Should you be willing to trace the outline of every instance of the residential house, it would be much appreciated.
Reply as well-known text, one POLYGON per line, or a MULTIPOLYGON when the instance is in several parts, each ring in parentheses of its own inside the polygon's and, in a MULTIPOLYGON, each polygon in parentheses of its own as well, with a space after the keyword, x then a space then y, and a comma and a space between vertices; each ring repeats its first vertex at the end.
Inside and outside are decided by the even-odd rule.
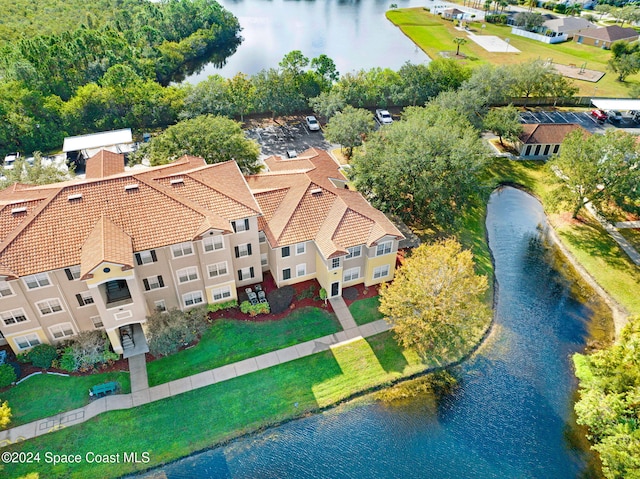
POLYGON ((370 206, 359 194, 344 188, 344 179, 327 153, 311 151, 291 164, 272 158, 267 161, 274 171, 244 179, 235 161, 207 166, 202 158, 186 156, 169 165, 126 172, 122 155, 102 150, 87 161, 86 178, 42 186, 16 184, 0 192, 0 332, 16 354, 41 343, 54 343, 84 330, 105 329, 115 352, 127 355, 145 351, 144 324, 150 311, 177 308, 184 310, 199 305, 237 299, 237 290, 262 281, 264 273, 271 272, 280 286, 316 277, 332 296, 341 294, 342 287, 359 283, 374 284, 393 278, 397 245, 402 236, 382 214, 370 206), (132 331, 135 343, 125 350, 122 339, 126 331, 132 331))
POLYGON ((584 30, 593 29, 597 28, 596 25, 581 17, 569 17, 563 17, 546 20, 542 25, 540 34, 541 33, 548 36, 561 36, 563 35, 567 38, 572 38, 577 31, 584 30))
POLYGON ((577 124, 566 124, 552 123, 550 124, 524 124, 522 133, 519 137, 519 153, 520 157, 530 159, 546 159, 555 154, 559 153, 561 144, 565 137, 571 132, 575 130, 581 130, 586 134, 590 134, 577 124))
POLYGON ((591 28, 579 31, 574 34, 574 41, 587 45, 590 45, 606 49, 610 48, 612 43, 619 40, 628 42, 632 42, 638 40, 639 36, 638 32, 632 28, 624 28, 617 25, 597 28, 591 28))

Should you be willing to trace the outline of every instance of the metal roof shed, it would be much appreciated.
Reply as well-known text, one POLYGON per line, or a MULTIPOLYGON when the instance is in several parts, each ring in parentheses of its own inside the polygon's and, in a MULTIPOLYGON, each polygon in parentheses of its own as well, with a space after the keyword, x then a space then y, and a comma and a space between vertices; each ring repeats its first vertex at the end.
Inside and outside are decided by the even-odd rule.
POLYGON ((132 143, 133 142, 131 129, 122 129, 106 132, 102 132, 91 134, 64 138, 63 151, 64 152, 80 151, 90 149, 106 147, 122 144, 132 143))
POLYGON ((640 111, 640 99, 592 99, 591 102, 595 107, 604 110, 621 110, 628 111, 633 110, 640 111))

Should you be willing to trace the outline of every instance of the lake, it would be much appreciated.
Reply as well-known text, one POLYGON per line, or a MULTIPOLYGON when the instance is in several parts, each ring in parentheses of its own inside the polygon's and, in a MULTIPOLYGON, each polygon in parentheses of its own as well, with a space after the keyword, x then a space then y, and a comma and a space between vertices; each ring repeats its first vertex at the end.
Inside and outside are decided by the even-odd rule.
POLYGON ((190 83, 197 83, 214 74, 231 77, 240 71, 250 76, 263 69, 276 68, 284 55, 293 50, 299 50, 310 59, 325 54, 335 61, 338 71, 342 74, 356 70, 378 67, 387 67, 397 70, 406 62, 419 63, 430 61, 428 56, 414 45, 402 32, 385 18, 385 13, 391 3, 395 3, 400 7, 423 6, 427 1, 411 0, 361 0, 219 0, 219 3, 238 17, 242 30, 241 34, 244 39, 234 54, 227 58, 223 67, 216 63, 206 63, 184 79, 190 83))
POLYGON ((323 413, 284 424, 176 462, 153 472, 163 472, 168 479, 199 477, 222 478, 354 478, 515 479, 583 479, 600 477, 582 431, 576 427, 572 410, 576 385, 571 365, 571 354, 583 350, 588 338, 602 338, 610 334, 610 326, 599 300, 563 272, 566 267, 546 240, 544 233, 547 221, 540 203, 530 195, 513 188, 503 188, 494 192, 489 203, 486 222, 490 246, 494 256, 498 291, 493 330, 486 342, 471 359, 454 370, 460 384, 453 394, 438 398, 423 396, 392 403, 352 403, 323 413))

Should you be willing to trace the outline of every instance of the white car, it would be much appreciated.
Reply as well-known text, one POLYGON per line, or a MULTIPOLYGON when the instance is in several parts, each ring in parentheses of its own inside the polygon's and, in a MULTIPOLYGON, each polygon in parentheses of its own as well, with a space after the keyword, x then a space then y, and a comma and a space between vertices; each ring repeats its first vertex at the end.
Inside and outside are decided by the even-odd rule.
POLYGON ((7 169, 13 169, 15 161, 20 157, 20 154, 16 152, 12 152, 12 153, 7 154, 4 159, 4 168, 7 169))
POLYGON ((311 116, 306 116, 305 121, 307 126, 310 131, 319 131, 320 129, 320 125, 315 116, 309 115, 311 116))
POLYGON ((375 113, 375 115, 377 119, 382 125, 386 124, 390 124, 394 122, 390 114, 387 110, 381 109, 377 109, 375 113))

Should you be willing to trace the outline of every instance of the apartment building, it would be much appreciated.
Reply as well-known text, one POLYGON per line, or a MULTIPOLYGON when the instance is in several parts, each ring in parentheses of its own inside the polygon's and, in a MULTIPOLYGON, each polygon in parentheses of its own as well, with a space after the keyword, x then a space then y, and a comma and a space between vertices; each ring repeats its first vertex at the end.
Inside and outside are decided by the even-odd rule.
POLYGON ((37 186, 16 184, 0 192, 0 333, 17 354, 41 343, 53 343, 83 330, 105 329, 115 352, 127 355, 142 352, 146 346, 144 327, 147 314, 156 309, 178 308, 184 310, 198 305, 236 299, 238 289, 260 282, 268 271, 279 286, 314 278, 333 296, 340 295, 343 287, 359 283, 374 284, 392 279, 398 242, 403 236, 381 213, 370 206, 358 193, 345 188, 346 183, 332 159, 324 152, 311 150, 296 160, 267 159, 268 172, 244 178, 234 161, 209 166, 200 158, 186 156, 169 165, 125 172, 123 156, 103 150, 87 161, 86 178, 51 185, 37 186), (123 332, 132 331, 135 344, 123 343, 123 332))

